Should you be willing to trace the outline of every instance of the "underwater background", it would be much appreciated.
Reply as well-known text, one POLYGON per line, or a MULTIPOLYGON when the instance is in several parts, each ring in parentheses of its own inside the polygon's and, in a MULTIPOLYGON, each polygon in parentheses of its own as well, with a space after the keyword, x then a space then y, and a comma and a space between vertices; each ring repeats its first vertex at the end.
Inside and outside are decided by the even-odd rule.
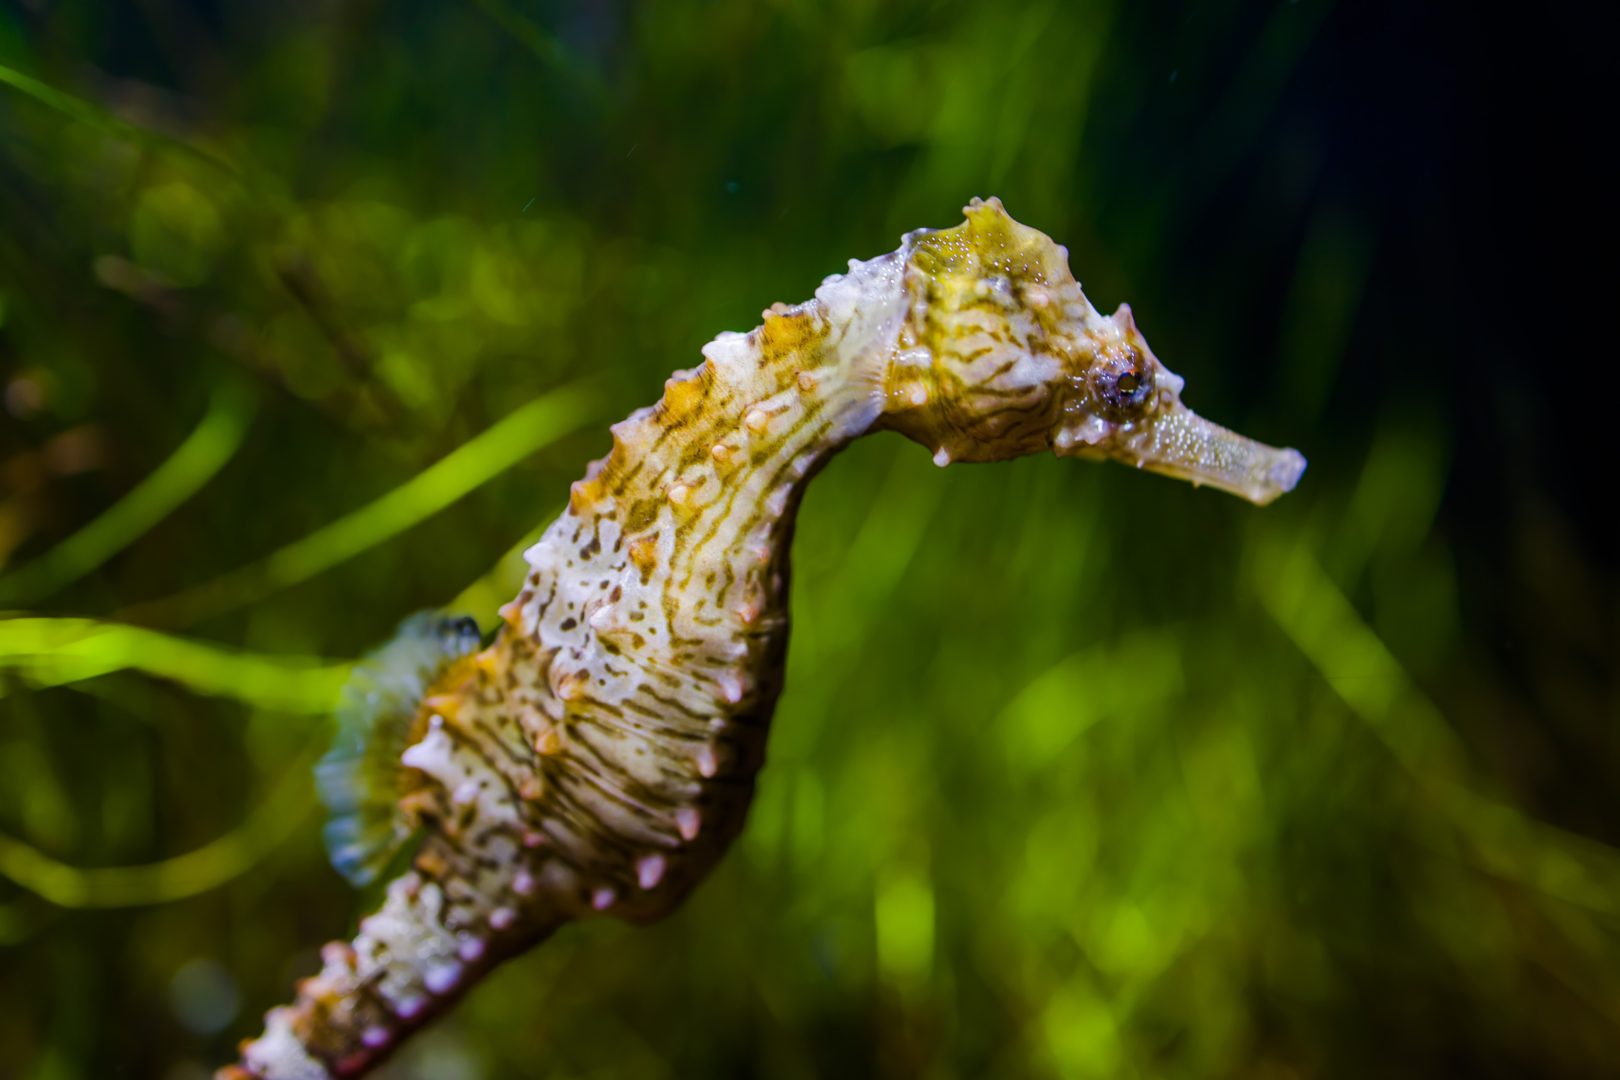
POLYGON ((203 1080, 367 906, 325 863, 311 775, 345 666, 417 609, 446 606, 490 624, 522 575, 520 555, 607 441, 606 424, 651 401, 703 343, 923 226, 949 226, 978 194, 1059 240, 1099 309, 1125 302, 1200 414, 1311 459, 1299 489, 1266 510, 1129 469, 1046 458, 942 470, 898 437, 858 442, 808 492, 795 549, 795 622, 788 681, 749 828, 718 872, 665 923, 578 925, 500 970, 379 1074, 391 1078, 1620 1076, 1620 613, 1612 467, 1612 271, 1596 271, 1603 135, 1604 38, 1575 14, 1390 3, 854 0, 756 3, 12 0, 0 8, 0 1077, 203 1080))

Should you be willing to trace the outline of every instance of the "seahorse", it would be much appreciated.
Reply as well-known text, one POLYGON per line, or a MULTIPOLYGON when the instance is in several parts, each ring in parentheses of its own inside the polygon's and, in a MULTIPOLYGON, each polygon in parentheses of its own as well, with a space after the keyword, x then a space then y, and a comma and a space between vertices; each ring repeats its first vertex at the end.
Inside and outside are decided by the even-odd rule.
POLYGON ((702 364, 669 377, 661 400, 611 427, 612 450, 572 486, 567 507, 525 555, 530 572, 487 648, 472 621, 420 616, 359 670, 342 709, 338 743, 321 767, 321 788, 335 814, 326 836, 336 867, 359 882, 402 867, 352 941, 327 944, 320 969, 218 1075, 233 1080, 322 1080, 364 1073, 493 968, 572 921, 605 914, 642 923, 669 914, 706 875, 740 831, 764 759, 769 720, 781 690, 788 636, 789 554, 796 513, 807 484, 835 452, 865 434, 889 429, 925 446, 937 464, 1001 461, 1051 449, 1060 457, 1113 459, 1266 503, 1295 486, 1306 464, 1297 450, 1267 447, 1200 418, 1181 403, 1182 380, 1159 363, 1124 304, 1111 316, 1094 309, 1069 269, 1067 251, 1041 232, 1015 222, 996 199, 971 201, 956 227, 908 232, 897 249, 825 279, 808 303, 772 306, 752 332, 724 332, 703 348, 702 364))

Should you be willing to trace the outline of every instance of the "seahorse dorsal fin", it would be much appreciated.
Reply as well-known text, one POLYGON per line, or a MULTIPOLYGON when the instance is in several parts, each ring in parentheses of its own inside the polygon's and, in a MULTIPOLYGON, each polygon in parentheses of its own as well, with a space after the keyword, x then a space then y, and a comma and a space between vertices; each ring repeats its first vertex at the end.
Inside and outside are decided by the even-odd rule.
POLYGON ((371 882, 410 835, 411 827, 399 808, 404 774, 401 755, 417 733, 412 733, 424 695, 452 664, 480 647, 479 629, 473 619, 429 611, 406 618, 389 642, 358 663, 343 691, 337 710, 337 731, 332 748, 316 766, 317 789, 330 814, 323 836, 333 866, 357 887, 371 882))

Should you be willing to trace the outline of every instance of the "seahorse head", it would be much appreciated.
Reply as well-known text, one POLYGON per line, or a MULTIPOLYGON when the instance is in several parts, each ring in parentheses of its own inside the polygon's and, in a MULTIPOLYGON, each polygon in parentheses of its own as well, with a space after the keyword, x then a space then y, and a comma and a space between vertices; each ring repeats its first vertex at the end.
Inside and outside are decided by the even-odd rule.
POLYGON ((1091 306, 1069 268, 1066 250, 1039 231, 1017 223, 995 199, 972 201, 958 227, 911 234, 905 276, 908 310, 886 381, 888 408, 883 423, 935 450, 935 462, 1004 460, 1051 448, 1060 456, 1108 458, 1228 491, 1262 505, 1294 487, 1306 464, 1298 451, 1268 447, 1201 418, 1180 402, 1184 381, 1162 365, 1137 328, 1128 305, 1108 317, 1091 306))

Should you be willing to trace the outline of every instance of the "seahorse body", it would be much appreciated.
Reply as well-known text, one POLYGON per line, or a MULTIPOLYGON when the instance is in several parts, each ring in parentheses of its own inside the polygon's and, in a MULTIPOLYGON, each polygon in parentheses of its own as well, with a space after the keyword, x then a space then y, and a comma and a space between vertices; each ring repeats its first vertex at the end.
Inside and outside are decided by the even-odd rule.
MULTIPOLYGON (((642 922, 664 916, 703 878, 741 828, 764 752, 769 718, 781 689, 788 627, 788 555, 795 513, 806 484, 831 455, 858 436, 888 427, 925 445, 939 462, 1003 460, 1052 447, 1061 456, 1109 457, 1228 490, 1262 504, 1293 487, 1305 465, 1297 451, 1266 448, 1198 418, 1180 403, 1181 382, 1154 358, 1125 307, 1108 317, 1093 309, 1068 269, 1066 252, 1043 234, 1014 222, 995 199, 970 203, 961 226, 908 233, 899 249, 826 279, 809 303, 773 306, 753 332, 722 334, 703 349, 703 364, 670 377, 661 401, 612 427, 613 450, 572 487, 568 508, 526 555, 531 570, 491 646, 475 653, 447 645, 441 671, 406 713, 399 746, 384 756, 393 839, 416 833, 421 846, 352 942, 327 945, 321 971, 300 985, 295 1003, 268 1013, 266 1030, 222 1076, 288 1080, 360 1075, 502 959, 528 948, 567 921, 604 913, 642 922)), ((378 861, 351 827, 333 848, 340 864, 378 861)))

